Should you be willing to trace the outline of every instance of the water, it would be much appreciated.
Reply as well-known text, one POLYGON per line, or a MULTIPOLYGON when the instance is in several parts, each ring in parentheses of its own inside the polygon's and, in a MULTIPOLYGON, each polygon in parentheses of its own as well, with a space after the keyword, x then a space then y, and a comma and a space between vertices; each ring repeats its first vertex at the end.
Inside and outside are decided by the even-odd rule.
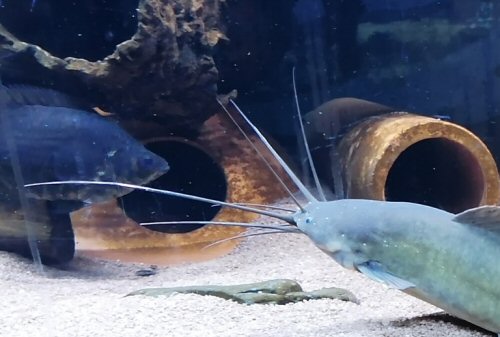
MULTIPOLYGON (((233 98, 307 185, 314 185, 299 132, 294 88, 322 190, 328 199, 349 197, 410 201, 456 212, 483 204, 500 202, 500 179, 496 165, 500 155, 500 5, 494 0, 77 0, 0 0, 0 251, 0 285, 5 292, 5 311, 0 313, 9 326, 0 325, 1 331, 19 331, 46 336, 63 335, 123 335, 164 335, 172 325, 182 330, 182 320, 167 324, 165 318, 178 317, 205 325, 199 316, 192 319, 165 297, 155 303, 121 297, 136 288, 195 282, 236 284, 273 276, 302 279, 312 285, 333 282, 324 262, 300 245, 283 240, 284 235, 272 236, 256 252, 254 242, 226 241, 216 246, 206 246, 246 232, 244 228, 191 224, 140 226, 141 221, 257 221, 257 215, 224 207, 136 191, 80 185, 41 189, 24 189, 26 183, 71 179, 106 180, 137 183, 223 201, 267 205, 284 200, 288 209, 296 206, 244 137, 221 110, 218 102, 233 98), (419 115, 412 125, 401 111, 419 115), (277 268, 267 268, 270 256, 275 258, 277 268), (258 272, 241 273, 250 266, 260 267, 258 272), (311 266, 323 274, 321 279, 310 270, 311 266), (292 85, 292 68, 296 76, 296 89, 292 85), (226 266, 228 252, 234 265, 226 266)), ((238 122, 293 193, 295 187, 237 113, 238 122)), ((347 272, 335 272, 334 281, 364 292, 369 286, 355 284, 347 272)), ((374 321, 390 315, 370 306, 374 321)), ((205 310, 210 320, 219 310, 205 310)), ((367 314, 361 306, 355 317, 367 314)), ((405 329, 415 329, 416 325, 404 323, 405 329)), ((313 329, 299 319, 294 323, 313 329)), ((399 303, 379 308, 400 308, 399 303)), ((390 324, 396 334, 402 327, 390 324)), ((415 305, 410 302, 407 312, 413 312, 415 305)), ((305 204, 298 192, 297 203, 305 204)), ((253 313, 244 319, 257 320, 253 313)))
MULTIPOLYGON (((306 129, 323 186, 329 198, 348 196, 351 184, 338 147, 359 120, 378 113, 358 101, 345 100, 317 113, 329 115, 327 122, 308 112, 333 99, 352 97, 385 106, 390 111, 406 111, 451 121, 472 130, 488 147, 494 159, 499 159, 498 139, 500 58, 499 6, 493 1, 296 0, 246 0, 224 3, 202 1, 199 8, 185 8, 182 1, 93 0, 79 1, 45 0, 2 0, 0 4, 0 36, 0 77, 3 84, 47 88, 77 97, 79 107, 122 128, 139 142, 146 142, 172 166, 172 173, 150 184, 208 197, 255 203, 273 202, 286 195, 271 177, 233 126, 217 114, 216 95, 237 91, 237 101, 253 121, 275 140, 287 158, 300 168, 306 168, 304 148, 298 146, 291 69, 296 67, 298 99, 307 122, 306 129)), ((149 247, 155 251, 185 243, 180 228, 146 230, 136 223, 149 220, 209 220, 220 215, 219 209, 191 202, 181 203, 133 192, 102 213, 111 225, 91 226, 93 210, 80 207, 75 249, 101 251, 111 247, 122 253, 130 250, 131 257, 149 247)), ((475 196, 460 196, 477 203, 490 181, 481 172, 481 163, 466 164, 461 158, 471 158, 467 148, 457 147, 453 165, 422 166, 430 160, 412 157, 411 165, 423 167, 398 171, 402 178, 412 182, 411 172, 433 172, 418 178, 437 185, 452 175, 449 166, 461 168, 457 177, 474 177, 466 184, 475 196)), ((18 161, 12 151, 7 157, 15 170, 28 157, 43 153, 40 166, 58 159, 39 150, 54 139, 45 134, 24 144, 18 161)), ((442 200, 435 201, 431 186, 410 196, 402 191, 386 193, 439 207, 449 203, 442 200), (426 194, 426 200, 417 199, 419 194, 426 194)), ((105 131, 95 145, 96 150, 116 139, 105 131)), ((64 155, 81 161, 79 168, 85 168, 90 160, 71 151, 64 155)), ((65 146, 83 135, 75 132, 56 141, 65 146)), ((28 205, 23 204, 10 216, 14 222, 28 205)), ((439 188, 441 198, 455 197, 439 188)), ((244 215, 232 214, 226 215, 240 221, 244 215)), ((50 164, 60 171, 72 168, 50 164)), ((196 233, 196 226, 190 226, 186 232, 196 233)), ((16 186, 26 179, 21 172, 16 186)), ((27 239, 32 247, 40 240, 27 239)), ((403 185, 390 178, 391 186, 403 185)), ((157 253, 154 262, 161 261, 161 253, 157 253)), ((304 180, 310 179, 304 169, 304 180)))

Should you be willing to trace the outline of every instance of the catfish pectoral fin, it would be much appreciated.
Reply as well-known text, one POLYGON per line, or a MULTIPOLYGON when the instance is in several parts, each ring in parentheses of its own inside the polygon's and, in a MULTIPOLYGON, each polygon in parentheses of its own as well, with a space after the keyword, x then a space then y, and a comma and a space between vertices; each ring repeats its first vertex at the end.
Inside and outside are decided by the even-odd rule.
POLYGON ((368 261, 363 263, 356 266, 357 270, 359 271, 371 279, 388 285, 399 290, 405 290, 416 286, 412 283, 396 276, 387 271, 383 265, 376 261, 368 261))

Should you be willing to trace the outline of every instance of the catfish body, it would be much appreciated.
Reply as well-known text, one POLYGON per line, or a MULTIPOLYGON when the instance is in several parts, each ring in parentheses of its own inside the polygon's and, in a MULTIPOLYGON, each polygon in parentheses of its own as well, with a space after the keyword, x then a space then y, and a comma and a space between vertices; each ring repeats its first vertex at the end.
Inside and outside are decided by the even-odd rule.
POLYGON ((457 215, 438 209, 413 203, 347 199, 329 202, 311 203, 305 207, 305 212, 296 214, 297 226, 321 249, 346 268, 358 270, 370 278, 387 284, 439 307, 458 317, 496 333, 500 333, 500 288, 497 283, 500 276, 500 208, 495 206, 476 208, 457 215))

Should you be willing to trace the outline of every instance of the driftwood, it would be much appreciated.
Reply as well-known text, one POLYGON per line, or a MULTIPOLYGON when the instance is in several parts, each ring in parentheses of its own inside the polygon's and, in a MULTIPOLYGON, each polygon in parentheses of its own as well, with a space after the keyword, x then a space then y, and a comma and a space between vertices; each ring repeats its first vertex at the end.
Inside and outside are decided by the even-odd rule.
MULTIPOLYGON (((212 55, 213 48, 224 35, 219 28, 219 0, 139 0, 137 11, 137 31, 125 41, 119 43, 111 54, 95 61, 70 56, 61 58, 44 49, 43 45, 37 45, 21 40, 3 26, 0 26, 0 71, 4 80, 46 86, 78 96, 109 112, 114 112, 120 117, 155 121, 173 128, 184 127, 195 129, 213 113, 217 88, 218 73, 212 55)), ((20 8, 6 5, 2 10, 2 16, 18 16, 20 8), (9 14, 9 8, 15 12, 9 14)), ((34 7, 32 15, 43 14, 44 8, 34 7)), ((85 2, 81 2, 77 10, 86 10, 85 2)))

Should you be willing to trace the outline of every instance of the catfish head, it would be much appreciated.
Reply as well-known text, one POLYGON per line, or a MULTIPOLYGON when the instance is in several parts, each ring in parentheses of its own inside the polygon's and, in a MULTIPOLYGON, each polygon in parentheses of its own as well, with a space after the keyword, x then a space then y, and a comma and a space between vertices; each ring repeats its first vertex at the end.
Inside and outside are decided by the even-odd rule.
POLYGON ((338 201, 318 202, 311 202, 304 207, 304 211, 296 213, 294 217, 297 227, 313 241, 315 245, 345 268, 353 270, 359 265, 368 261, 367 254, 369 253, 370 243, 373 239, 371 232, 370 220, 365 211, 364 203, 360 200, 361 203, 353 203, 348 200, 336 200, 338 201))

